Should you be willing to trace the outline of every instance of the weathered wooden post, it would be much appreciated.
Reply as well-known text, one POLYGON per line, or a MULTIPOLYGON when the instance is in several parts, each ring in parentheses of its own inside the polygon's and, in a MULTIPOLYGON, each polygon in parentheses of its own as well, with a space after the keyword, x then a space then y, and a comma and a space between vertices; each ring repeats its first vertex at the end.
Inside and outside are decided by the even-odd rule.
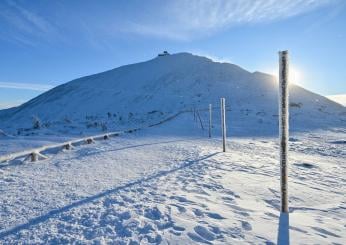
POLYGON ((72 147, 71 143, 69 143, 65 145, 64 148, 66 150, 71 150, 72 148, 72 147))
POLYGON ((223 146, 223 152, 226 152, 226 120, 225 116, 226 118, 225 111, 226 113, 225 106, 225 98, 221 98, 221 124, 222 130, 223 146))
POLYGON ((37 152, 33 152, 30 154, 31 158, 31 162, 36 162, 38 160, 38 156, 37 152))
POLYGON ((209 138, 211 138, 212 123, 212 104, 209 104, 209 138))
POLYGON ((281 212, 288 213, 288 191, 287 180, 288 176, 287 171, 287 163, 288 165, 287 157, 288 149, 289 127, 289 119, 288 121, 289 113, 288 92, 289 72, 288 55, 288 51, 280 51, 279 54, 279 129, 280 151, 281 178, 281 212))

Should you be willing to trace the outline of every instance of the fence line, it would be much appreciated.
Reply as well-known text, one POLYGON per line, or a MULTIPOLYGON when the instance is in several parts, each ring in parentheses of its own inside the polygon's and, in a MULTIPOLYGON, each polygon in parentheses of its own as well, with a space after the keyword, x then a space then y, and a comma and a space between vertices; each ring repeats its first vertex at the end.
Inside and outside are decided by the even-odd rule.
MULTIPOLYGON (((41 153, 49 150, 60 149, 70 150, 74 147, 81 144, 90 144, 98 140, 102 140, 102 139, 106 140, 112 137, 115 137, 126 133, 130 133, 146 128, 157 126, 171 120, 184 113, 191 112, 194 114, 195 120, 199 120, 201 124, 202 128, 204 128, 200 117, 199 111, 208 111, 209 109, 200 108, 196 110, 195 106, 194 109, 181 111, 161 121, 140 128, 136 128, 120 131, 109 132, 102 134, 94 135, 67 141, 60 143, 52 144, 17 152, 7 154, 3 155, 0 155, 0 164, 4 162, 10 161, 18 158, 25 157, 25 160, 29 158, 33 161, 38 161, 36 160, 48 158, 41 153)), ((214 109, 219 107, 215 106, 214 109)))
POLYGON ((26 159, 30 158, 32 162, 43 158, 48 158, 41 153, 48 150, 58 149, 60 148, 68 150, 72 149, 75 146, 81 144, 90 144, 97 140, 108 139, 111 137, 115 137, 127 133, 131 133, 142 129, 151 127, 156 126, 171 120, 183 113, 190 112, 192 111, 188 110, 184 110, 186 111, 181 111, 157 123, 151 124, 147 126, 140 128, 135 128, 122 131, 109 132, 107 133, 97 135, 89 136, 56 144, 47 145, 22 151, 8 154, 0 156, 0 163, 6 162, 12 160, 23 157, 26 159))

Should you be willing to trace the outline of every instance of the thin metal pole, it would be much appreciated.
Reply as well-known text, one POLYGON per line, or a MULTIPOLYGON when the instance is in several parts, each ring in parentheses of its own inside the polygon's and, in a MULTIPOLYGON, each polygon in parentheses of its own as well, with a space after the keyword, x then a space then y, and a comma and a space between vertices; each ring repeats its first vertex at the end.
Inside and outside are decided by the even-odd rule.
POLYGON ((287 167, 288 162, 287 157, 288 149, 289 127, 289 123, 288 116, 289 118, 288 87, 288 76, 289 70, 288 55, 288 51, 280 51, 279 54, 279 129, 280 151, 280 155, 281 177, 281 212, 288 213, 289 210, 288 205, 288 187, 287 180, 288 178, 287 167))
POLYGON ((211 138, 212 123, 212 104, 209 104, 209 138, 211 138))
POLYGON ((198 110, 197 109, 196 113, 200 122, 200 124, 203 131, 204 129, 203 122, 202 121, 198 110))
POLYGON ((226 152, 226 120, 225 116, 226 118, 225 111, 225 98, 221 98, 221 124, 222 130, 223 146, 223 152, 226 152))

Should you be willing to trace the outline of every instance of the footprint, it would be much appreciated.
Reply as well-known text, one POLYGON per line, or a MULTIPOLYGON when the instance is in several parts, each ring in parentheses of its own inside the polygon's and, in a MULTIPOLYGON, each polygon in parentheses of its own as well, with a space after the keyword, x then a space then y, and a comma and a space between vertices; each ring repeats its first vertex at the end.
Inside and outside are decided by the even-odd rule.
POLYGON ((240 196, 234 192, 230 190, 223 190, 222 192, 228 195, 232 196, 236 198, 240 198, 240 196))
POLYGON ((185 203, 192 203, 190 204, 194 203, 188 200, 188 199, 182 196, 171 196, 170 199, 177 200, 178 202, 185 203))
POLYGON ((184 227, 176 226, 171 227, 176 231, 177 231, 181 232, 185 230, 185 228, 184 227))
POLYGON ((118 216, 121 220, 127 220, 131 218, 131 215, 129 211, 124 211, 126 212, 119 213, 118 216))
POLYGON ((13 179, 14 178, 9 177, 5 178, 2 180, 5 182, 12 183, 16 181, 13 179))
POLYGON ((226 202, 233 202, 234 200, 234 198, 225 196, 224 197, 220 197, 226 202))
POLYGON ((148 243, 161 244, 162 240, 162 239, 161 235, 157 234, 156 235, 154 234, 150 234, 149 236, 149 234, 144 237, 147 239, 148 243))
POLYGON ((149 223, 146 224, 142 227, 138 227, 137 230, 139 234, 147 234, 153 231, 154 231, 154 229, 151 224, 147 224, 149 223))
POLYGON ((172 227, 173 226, 173 222, 172 221, 169 221, 165 222, 161 222, 163 223, 157 222, 156 224, 158 229, 160 230, 164 230, 172 227))
POLYGON ((186 212, 186 208, 182 206, 175 204, 171 204, 171 205, 176 207, 180 213, 185 213, 186 212))
POLYGON ((207 244, 213 244, 211 243, 206 240, 205 240, 197 234, 189 232, 188 234, 187 232, 187 234, 191 240, 195 241, 195 242, 207 244))
POLYGON ((251 224, 246 221, 241 221, 242 228, 247 231, 251 231, 252 229, 252 228, 251 224))
POLYGON ((156 207, 152 208, 148 208, 144 210, 144 215, 145 217, 150 219, 153 220, 159 220, 162 216, 162 212, 161 214, 160 210, 156 207))
POLYGON ((274 208, 275 209, 280 209, 280 201, 277 199, 267 200, 269 199, 264 199, 264 200, 269 206, 270 207, 274 208))
POLYGON ((189 188, 183 187, 182 189, 187 192, 190 193, 194 193, 204 195, 210 196, 210 194, 205 191, 201 188, 197 187, 188 189, 189 188))
POLYGON ((220 220, 221 219, 225 219, 225 218, 221 216, 221 215, 217 213, 207 212, 206 214, 211 218, 220 220))
POLYGON ((218 184, 202 184, 202 187, 206 188, 210 190, 215 191, 222 189, 223 189, 223 186, 218 184))
POLYGON ((195 215, 196 216, 200 217, 204 216, 203 210, 202 212, 200 209, 194 209, 193 211, 195 215))
POLYGON ((196 226, 195 225, 194 230, 195 232, 204 239, 210 241, 216 240, 215 239, 215 234, 210 231, 206 228, 202 226, 198 226, 200 225, 196 226))
POLYGON ((235 227, 227 229, 227 232, 231 237, 239 239, 239 238, 244 239, 245 236, 244 235, 242 232, 241 228, 237 227, 235 227))
POLYGON ((170 230, 168 231, 174 235, 179 236, 183 233, 179 232, 178 232, 174 230, 170 230))

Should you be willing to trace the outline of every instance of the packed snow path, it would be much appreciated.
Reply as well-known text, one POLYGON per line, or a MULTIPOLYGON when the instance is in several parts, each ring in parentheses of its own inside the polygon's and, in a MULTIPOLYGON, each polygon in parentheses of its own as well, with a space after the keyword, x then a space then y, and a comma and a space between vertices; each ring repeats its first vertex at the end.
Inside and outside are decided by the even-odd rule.
MULTIPOLYGON (((276 138, 231 138, 227 145, 228 152, 222 153, 220 138, 207 139, 207 132, 202 132, 191 119, 183 117, 158 127, 90 145, 86 145, 54 155, 47 160, 34 163, 14 161, 8 166, 0 168, 0 243, 7 244, 19 243, 92 244, 206 244, 276 243, 279 229, 279 181, 278 148, 276 138)), ((341 138, 346 136, 345 129, 336 132, 324 132, 294 135, 290 142, 289 194, 290 206, 290 239, 292 244, 341 244, 346 240, 345 165, 344 160, 346 156, 345 143, 341 138)))

